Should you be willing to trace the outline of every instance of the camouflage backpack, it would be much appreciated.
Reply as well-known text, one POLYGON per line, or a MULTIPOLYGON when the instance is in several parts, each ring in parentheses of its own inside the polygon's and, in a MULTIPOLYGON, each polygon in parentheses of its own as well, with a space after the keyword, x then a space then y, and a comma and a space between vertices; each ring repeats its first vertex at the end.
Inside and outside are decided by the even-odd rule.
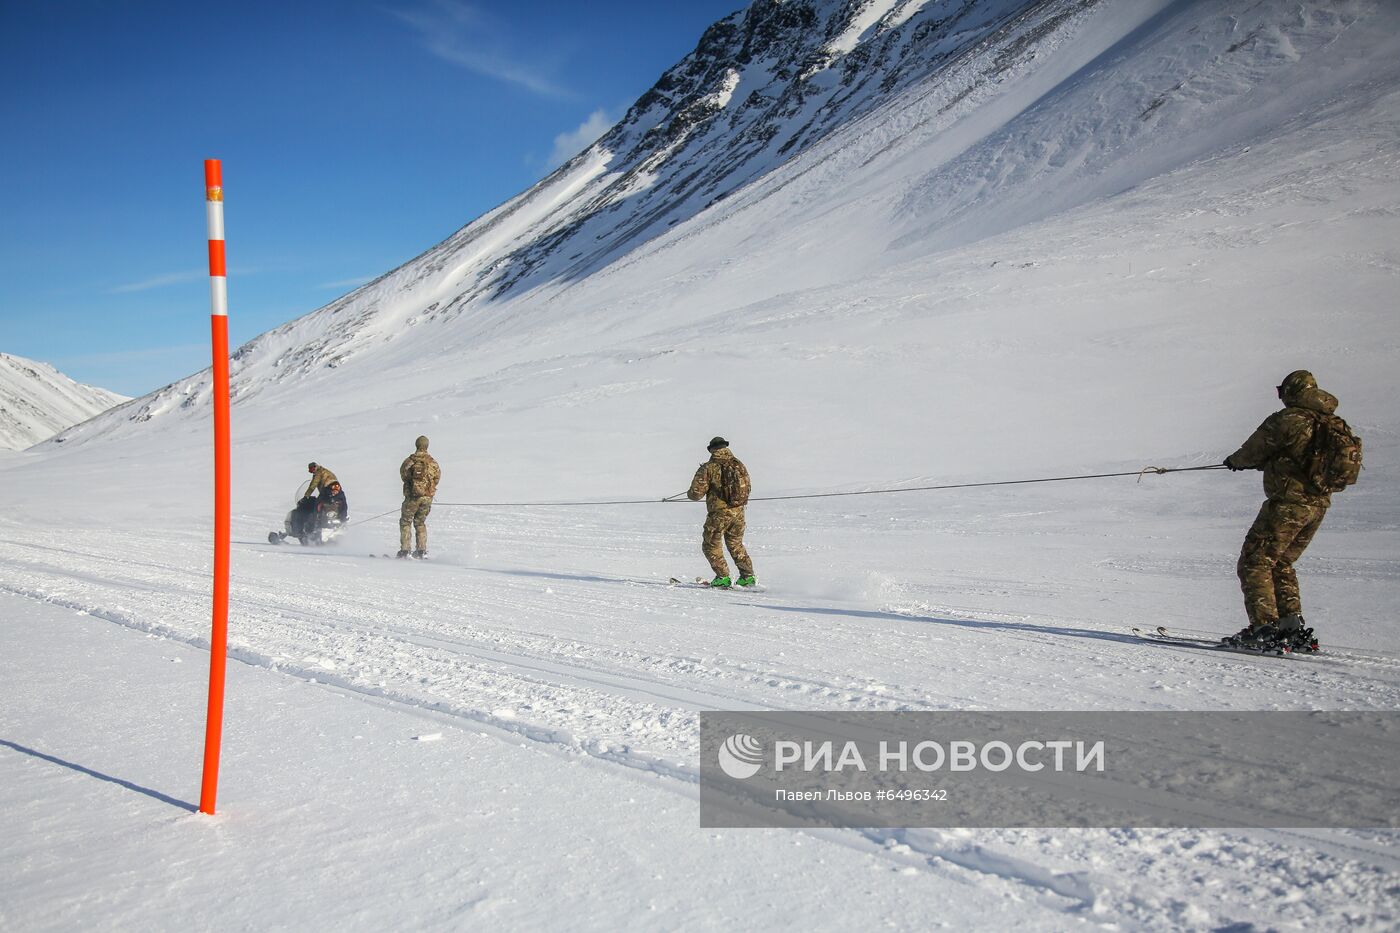
POLYGON ((746 469, 738 459, 719 460, 720 477, 719 496, 731 507, 744 507, 749 500, 751 488, 750 479, 746 469))
POLYGON ((427 465, 423 457, 413 457, 409 474, 409 487, 414 497, 423 497, 431 494, 431 482, 427 465))
POLYGON ((1313 432, 1301 465, 1305 484, 1316 493, 1330 493, 1342 491, 1357 482, 1362 466, 1362 441, 1340 416, 1313 412, 1312 416, 1315 423, 1313 432))

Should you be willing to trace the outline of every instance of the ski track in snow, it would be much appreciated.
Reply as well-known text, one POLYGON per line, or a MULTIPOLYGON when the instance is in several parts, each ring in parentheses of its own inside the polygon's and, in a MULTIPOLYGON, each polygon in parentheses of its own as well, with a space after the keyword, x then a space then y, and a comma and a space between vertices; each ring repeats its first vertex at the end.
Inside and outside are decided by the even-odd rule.
MULTIPOLYGON (((830 709, 853 710, 1035 708, 1054 695, 1068 708, 1248 707, 1273 696, 1281 708, 1393 709, 1400 700, 1400 659, 1386 652, 1354 653, 1327 667, 1289 659, 1225 657, 1143 643, 1121 629, 1025 612, 980 612, 908 599, 918 585, 876 586, 876 600, 896 592, 904 605, 871 605, 863 594, 768 579, 762 593, 669 587, 664 580, 571 568, 654 565, 656 552, 675 551, 675 567, 693 567, 697 557, 658 535, 605 523, 570 526, 571 547, 551 542, 562 566, 548 569, 456 555, 449 543, 466 523, 445 514, 433 528, 442 552, 426 563, 373 559, 349 540, 320 550, 257 544, 255 528, 238 529, 230 634, 231 658, 446 722, 489 727, 496 734, 540 742, 548 748, 662 776, 679 796, 693 798, 698 709, 830 709), (1048 686, 1016 690, 1017 671, 1033 667, 1048 686)), ((894 867, 1019 885, 1068 914, 1112 922, 1190 925, 1201 909, 1229 917, 1231 896, 1254 898, 1272 885, 1289 911, 1310 910, 1318 923, 1351 902, 1383 904, 1400 868, 1394 834, 1339 831, 1001 831, 873 830, 813 833, 828 843, 869 850, 894 867)), ((0 591, 191 645, 207 647, 208 572, 194 535, 88 532, 74 545, 63 532, 18 533, 0 529, 0 591)), ((474 515, 472 537, 500 537, 503 552, 528 553, 547 520, 493 523, 474 515)), ((1014 580, 963 582, 967 605, 1014 580)), ((821 525, 823 516, 797 513, 784 523, 821 525)), ((1041 583, 1042 597, 1055 598, 1057 586, 1041 583)))

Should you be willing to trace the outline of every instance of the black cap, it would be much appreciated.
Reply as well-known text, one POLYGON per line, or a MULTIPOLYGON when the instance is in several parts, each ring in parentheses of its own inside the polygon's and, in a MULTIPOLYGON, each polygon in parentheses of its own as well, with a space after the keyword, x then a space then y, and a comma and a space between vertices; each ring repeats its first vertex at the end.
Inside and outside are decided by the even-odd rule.
POLYGON ((707 446, 707 449, 712 451, 719 449, 729 447, 729 442, 720 436, 714 436, 707 446))

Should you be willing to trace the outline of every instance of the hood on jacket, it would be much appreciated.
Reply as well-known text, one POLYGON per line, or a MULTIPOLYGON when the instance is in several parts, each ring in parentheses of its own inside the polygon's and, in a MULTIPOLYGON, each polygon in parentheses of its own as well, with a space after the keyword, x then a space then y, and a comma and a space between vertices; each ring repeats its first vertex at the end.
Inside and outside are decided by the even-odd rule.
POLYGON ((1289 403, 1291 407, 1297 407, 1327 415, 1333 414, 1338 406, 1338 399, 1329 393, 1314 386, 1301 390, 1289 403))

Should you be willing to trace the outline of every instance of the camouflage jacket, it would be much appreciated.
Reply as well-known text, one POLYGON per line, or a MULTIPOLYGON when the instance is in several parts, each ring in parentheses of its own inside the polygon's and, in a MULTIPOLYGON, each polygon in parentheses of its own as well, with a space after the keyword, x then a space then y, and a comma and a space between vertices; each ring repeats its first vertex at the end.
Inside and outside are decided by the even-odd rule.
POLYGON ((311 476, 310 482, 305 495, 310 496, 316 494, 318 490, 324 490, 328 495, 330 485, 338 480, 335 474, 324 466, 319 466, 311 476))
POLYGON ((400 473, 403 484, 403 493, 406 498, 415 498, 423 495, 434 496, 441 477, 441 470, 436 460, 425 451, 417 451, 404 460, 400 468, 400 473), (413 491, 413 467, 415 463, 422 461, 425 466, 426 491, 421 493, 413 491))
POLYGON ((1302 389, 1295 395, 1284 399, 1287 407, 1269 416, 1228 460, 1235 467, 1262 470, 1264 490, 1269 500, 1326 506, 1330 504, 1330 495, 1310 492, 1304 481, 1309 445, 1317 422, 1311 413, 1333 414, 1339 401, 1329 393, 1314 386, 1302 389))
POLYGON ((731 461, 743 469, 743 465, 726 447, 713 451, 710 459, 700 465, 695 474, 686 496, 693 502, 705 497, 708 513, 734 508, 721 497, 721 478, 720 465, 721 461, 731 461))

